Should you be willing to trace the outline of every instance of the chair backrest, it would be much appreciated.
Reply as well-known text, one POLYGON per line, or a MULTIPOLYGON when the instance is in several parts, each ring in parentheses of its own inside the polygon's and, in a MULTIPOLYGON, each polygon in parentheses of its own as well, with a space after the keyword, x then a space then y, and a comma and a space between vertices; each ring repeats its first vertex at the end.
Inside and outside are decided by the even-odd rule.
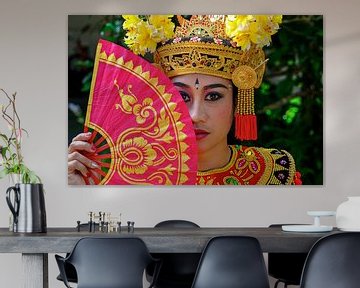
POLYGON ((100 288, 143 288, 143 274, 145 269, 153 260, 144 242, 138 238, 89 238, 80 239, 66 260, 75 267, 77 273, 78 283, 78 288, 84 287, 89 288, 93 287, 100 288))
POLYGON ((343 233, 331 234, 320 239, 313 245, 306 260, 302 276, 300 287, 305 288, 356 288, 360 287, 360 232, 345 232, 343 233))
MULTIPOLYGON (((187 288, 191 286, 200 259, 201 253, 158 253, 153 256, 162 260, 162 266, 157 279, 156 287, 160 288, 164 287, 181 288, 187 288)), ((168 220, 162 221, 158 223, 153 227, 157 228, 201 228, 198 224, 188 220, 183 220, 176 219, 172 220, 168 220)), ((147 274, 152 275, 153 272, 149 269, 147 274)))
MULTIPOLYGON (((70 263, 66 262, 67 263, 64 263, 65 274, 68 282, 77 283, 77 276, 75 268, 70 263)), ((79 228, 82 230, 86 229, 87 231, 90 228, 89 223, 81 223, 80 226, 75 228, 79 228)), ((94 223, 94 226, 96 227, 91 227, 93 230, 94 228, 97 230, 99 229, 99 225, 98 223, 94 223)), ((64 281, 62 278, 61 274, 60 274, 55 278, 60 281, 64 281)), ((67 253, 66 256, 67 258, 69 255, 69 253, 67 253)))
POLYGON ((195 288, 269 288, 269 283, 266 268, 261 248, 257 239, 249 236, 220 236, 210 239, 202 254, 192 287, 195 288))
POLYGON ((162 221, 158 223, 153 227, 157 228, 199 228, 201 227, 197 224, 193 222, 188 220, 183 220, 176 219, 172 220, 168 220, 162 221))

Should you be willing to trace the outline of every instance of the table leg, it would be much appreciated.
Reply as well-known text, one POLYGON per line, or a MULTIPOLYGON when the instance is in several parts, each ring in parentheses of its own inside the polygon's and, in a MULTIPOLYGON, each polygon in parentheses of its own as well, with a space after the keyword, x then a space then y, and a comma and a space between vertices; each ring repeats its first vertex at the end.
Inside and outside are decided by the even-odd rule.
POLYGON ((26 253, 22 253, 22 262, 23 284, 23 288, 48 288, 48 254, 44 254, 38 253, 39 254, 26 253))

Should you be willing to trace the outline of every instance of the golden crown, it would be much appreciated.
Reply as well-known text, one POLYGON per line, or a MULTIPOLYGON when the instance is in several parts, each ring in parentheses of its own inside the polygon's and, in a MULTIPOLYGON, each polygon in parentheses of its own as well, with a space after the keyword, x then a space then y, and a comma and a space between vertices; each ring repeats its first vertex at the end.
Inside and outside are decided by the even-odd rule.
POLYGON ((224 22, 225 16, 223 15, 193 15, 189 21, 178 14, 177 19, 180 24, 176 29, 175 33, 176 37, 185 37, 196 36, 205 37, 205 36, 217 38, 223 38, 223 39, 227 38, 225 31, 225 20, 224 22))
POLYGON ((198 73, 216 76, 232 80, 237 87, 248 89, 253 87, 257 88, 261 84, 262 78, 265 68, 265 56, 262 50, 254 46, 245 52, 239 49, 229 46, 225 46, 207 42, 195 41, 191 39, 176 43, 170 43, 162 46, 157 49, 154 56, 154 62, 157 63, 167 76, 170 77, 192 73, 198 73))
POLYGON ((243 89, 258 88, 261 83, 265 68, 265 55, 262 49, 262 45, 268 45, 270 40, 268 36, 275 33, 278 28, 278 23, 282 21, 271 15, 267 16, 261 15, 235 15, 231 16, 219 15, 193 15, 189 21, 180 16, 176 17, 181 25, 176 28, 173 39, 169 40, 156 49, 154 56, 154 62, 170 77, 192 73, 199 73, 216 76, 232 80, 238 88, 243 89))

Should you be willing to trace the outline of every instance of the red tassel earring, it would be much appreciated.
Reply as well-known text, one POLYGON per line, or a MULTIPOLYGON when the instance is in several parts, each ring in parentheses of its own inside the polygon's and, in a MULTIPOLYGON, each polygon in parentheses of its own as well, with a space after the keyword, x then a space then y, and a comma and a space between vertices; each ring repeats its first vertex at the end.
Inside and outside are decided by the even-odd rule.
POLYGON ((257 81, 257 75, 255 71, 252 67, 245 65, 241 65, 235 69, 232 76, 232 80, 235 86, 238 87, 238 91, 235 114, 235 137, 240 140, 257 140, 257 123, 254 106, 254 87, 257 81))
POLYGON ((257 121, 256 116, 254 110, 254 87, 249 89, 239 89, 235 114, 235 137, 240 140, 257 140, 257 121))

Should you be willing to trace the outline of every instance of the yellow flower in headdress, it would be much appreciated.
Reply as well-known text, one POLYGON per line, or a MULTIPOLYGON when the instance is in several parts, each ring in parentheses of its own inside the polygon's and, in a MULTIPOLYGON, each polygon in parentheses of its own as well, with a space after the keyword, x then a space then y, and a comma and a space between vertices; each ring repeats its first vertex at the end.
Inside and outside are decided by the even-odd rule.
POLYGON ((141 22, 136 23, 134 27, 126 33, 125 42, 128 46, 134 53, 143 55, 147 52, 151 52, 155 51, 157 43, 154 40, 151 36, 152 35, 152 31, 150 26, 148 22, 143 21, 139 21, 141 22))
POLYGON ((174 29, 175 25, 171 21, 172 15, 151 15, 148 17, 140 17, 137 15, 124 15, 123 17, 125 20, 123 24, 123 28, 128 30, 125 39, 125 43, 134 53, 143 55, 147 52, 154 52, 156 49, 157 43, 168 40, 173 37, 174 33, 174 29))
POLYGON ((228 15, 226 18, 226 34, 230 37, 234 37, 239 33, 246 31, 250 22, 253 21, 253 15, 228 15))
POLYGON ((271 36, 275 34, 279 28, 279 25, 282 21, 282 16, 280 15, 258 15, 254 18, 256 19, 256 23, 258 23, 258 38, 256 44, 258 44, 261 46, 267 46, 270 44, 271 40, 271 36))
POLYGON ((171 17, 174 15, 150 15, 149 19, 149 23, 154 27, 154 32, 153 37, 160 41, 165 41, 173 37, 174 33, 175 24, 171 21, 171 17))
POLYGON ((127 30, 134 30, 138 24, 138 23, 142 21, 139 17, 138 15, 123 15, 124 20, 125 20, 123 24, 123 28, 127 30))
POLYGON ((279 28, 279 25, 282 21, 282 15, 229 15, 226 19, 225 23, 226 27, 226 34, 235 41, 238 47, 241 47, 242 50, 248 50, 252 43, 256 45, 261 48, 270 44, 271 40, 271 36, 276 33, 279 28))

